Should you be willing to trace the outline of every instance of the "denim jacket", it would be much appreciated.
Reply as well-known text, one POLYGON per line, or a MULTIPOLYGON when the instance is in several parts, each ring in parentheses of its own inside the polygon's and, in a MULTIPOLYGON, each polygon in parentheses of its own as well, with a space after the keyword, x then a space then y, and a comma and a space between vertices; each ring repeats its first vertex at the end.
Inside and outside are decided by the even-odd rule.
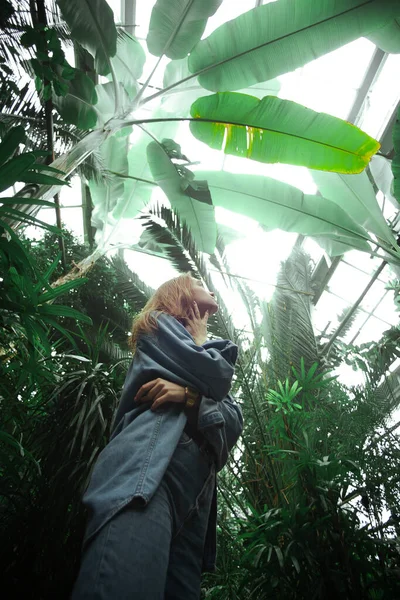
MULTIPOLYGON (((229 393, 237 355, 237 346, 228 340, 211 340, 198 347, 191 335, 177 319, 165 313, 157 313, 158 328, 154 334, 144 334, 139 337, 135 354, 127 373, 118 408, 113 423, 110 441, 100 454, 94 466, 89 483, 82 500, 83 504, 88 508, 88 521, 83 546, 118 512, 135 498, 140 498, 144 506, 149 502, 161 481, 187 422, 182 403, 167 403, 152 411, 148 403, 135 403, 134 396, 143 384, 159 377, 183 386, 190 385, 202 393, 198 417, 197 428, 213 448, 216 458, 216 472, 220 471, 227 462, 228 455, 241 434, 243 426, 242 410, 229 393)), ((215 484, 204 550, 202 571, 215 571, 216 550, 217 497, 215 484)))

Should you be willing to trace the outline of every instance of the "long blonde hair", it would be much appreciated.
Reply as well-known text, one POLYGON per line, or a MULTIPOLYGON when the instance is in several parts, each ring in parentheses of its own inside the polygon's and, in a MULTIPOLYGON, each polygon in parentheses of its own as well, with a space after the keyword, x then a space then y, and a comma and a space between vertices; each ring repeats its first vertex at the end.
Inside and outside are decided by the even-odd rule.
POLYGON ((134 354, 139 335, 145 333, 151 333, 157 329, 157 322, 151 312, 154 311, 167 313, 181 321, 184 324, 189 315, 188 310, 192 303, 193 291, 195 280, 189 272, 187 272, 162 284, 148 301, 143 309, 134 319, 132 325, 131 334, 128 340, 128 345, 134 354))

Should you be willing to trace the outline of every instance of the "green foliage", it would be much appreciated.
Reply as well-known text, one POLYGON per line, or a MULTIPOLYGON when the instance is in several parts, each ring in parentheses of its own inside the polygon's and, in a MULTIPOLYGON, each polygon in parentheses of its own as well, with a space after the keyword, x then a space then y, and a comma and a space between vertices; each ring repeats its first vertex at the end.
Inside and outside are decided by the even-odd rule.
POLYGON ((394 293, 394 301, 396 308, 397 311, 400 311, 400 280, 392 280, 386 287, 385 285, 385 289, 392 290, 394 293))
POLYGON ((380 148, 380 144, 350 123, 324 113, 318 113, 297 103, 272 96, 266 96, 261 99, 245 94, 226 92, 200 98, 191 106, 191 116, 199 120, 204 119, 211 122, 191 122, 190 128, 193 135, 213 148, 235 155, 266 163, 286 163, 340 173, 360 173, 368 163, 371 157, 380 148))
POLYGON ((29 48, 33 47, 35 50, 35 57, 30 60, 30 65, 33 70, 35 77, 35 85, 37 92, 41 92, 44 100, 48 100, 52 97, 52 93, 58 96, 65 96, 68 91, 68 82, 76 76, 79 71, 75 69, 66 61, 64 52, 62 49, 61 42, 54 28, 47 27, 42 23, 37 23, 35 27, 27 26, 20 40, 21 45, 25 48, 29 48))
MULTIPOLYGON (((303 193, 300 189, 272 178, 253 175, 241 175, 229 173, 222 171, 196 171, 197 175, 207 181, 212 195, 214 205, 222 207, 257 220, 268 231, 278 228, 287 231, 293 231, 307 235, 318 236, 319 242, 323 247, 328 244, 332 238, 339 240, 349 248, 355 247, 360 250, 370 251, 370 246, 366 241, 369 237, 365 230, 335 203, 329 200, 313 195, 303 193)), ((342 248, 339 253, 343 253, 342 248)))
POLYGON ((199 76, 199 82, 204 88, 214 91, 235 91, 294 70, 299 67, 360 37, 366 36, 390 23, 393 18, 398 16, 398 8, 392 0, 321 0, 317 3, 312 0, 280 0, 253 9, 221 25, 207 38, 199 42, 189 55, 189 67, 192 74, 205 69, 199 76))
POLYGON ((396 120, 393 129, 393 140, 395 155, 392 161, 392 170, 394 179, 393 184, 393 194, 400 203, 400 109, 399 107, 396 120))
MULTIPOLYGON (((272 67, 276 75, 289 71, 349 41, 390 23, 397 14, 391 0, 365 2, 349 7, 342 0, 326 1, 317 9, 309 0, 302 0, 293 19, 292 0, 282 0, 251 10, 219 28, 205 40, 199 41, 207 19, 219 7, 219 0, 179 2, 173 8, 162 0, 154 3, 147 43, 153 53, 180 58, 166 66, 165 87, 151 95, 145 95, 159 61, 143 84, 138 82, 144 63, 144 53, 138 40, 115 27, 110 7, 102 0, 93 3, 67 2, 60 0, 59 5, 73 40, 91 52, 97 73, 109 77, 111 82, 95 86, 86 73, 64 69, 59 75, 68 79, 56 86, 53 100, 65 122, 92 132, 62 160, 68 174, 103 144, 101 173, 91 177, 95 207, 93 220, 99 230, 111 229, 109 236, 99 235, 97 241, 110 240, 117 224, 123 218, 133 218, 148 200, 150 193, 144 184, 156 183, 161 187, 192 231, 199 249, 212 253, 215 247, 216 228, 212 205, 214 198, 207 181, 193 182, 185 188, 186 173, 180 182, 176 173, 177 165, 167 164, 160 139, 170 137, 178 122, 189 115, 189 101, 195 100, 192 109, 196 117, 206 121, 191 123, 192 132, 213 147, 224 148, 226 152, 266 162, 287 162, 347 173, 360 173, 379 146, 377 142, 353 126, 329 115, 317 113, 295 103, 264 95, 262 91, 277 92, 276 82, 264 83, 272 67), (113 136, 131 126, 142 129, 152 140, 148 151, 154 182, 147 177, 148 166, 143 159, 142 141, 129 152, 140 156, 139 160, 129 160, 128 144, 122 144, 116 154, 106 148, 113 136), (234 83, 234 88, 217 85, 216 90, 241 89, 247 94, 222 94, 216 101, 214 96, 205 96, 200 86, 210 87, 207 79, 221 76, 234 83), (143 108, 158 97, 164 101, 160 106, 151 105, 152 113, 144 118, 143 108), (254 94, 264 96, 259 100, 248 87, 258 81, 262 84, 254 94), (160 133, 166 122, 170 131, 160 133), (115 168, 114 158, 124 169, 115 168), (198 67, 202 70, 198 78, 194 72, 198 67), (312 52, 309 45, 310 38, 313 42, 312 52), (99 193, 99 182, 104 191, 99 193)), ((353 236, 353 228, 339 238, 336 231, 314 234, 315 212, 324 212, 325 204, 314 205, 302 207, 305 220, 303 233, 311 236, 328 251, 338 255, 354 247, 368 251, 368 225, 359 228, 360 236, 353 236)), ((399 261, 397 248, 381 216, 380 228, 386 231, 379 244, 395 261, 399 261)), ((29 30, 24 39, 31 44, 38 36, 29 30)), ((248 199, 242 195, 240 206, 245 209, 248 199)), ((48 188, 37 193, 52 193, 48 188)))
POLYGON ((296 380, 290 388, 289 379, 287 377, 283 386, 281 381, 278 381, 279 392, 274 390, 268 390, 267 397, 267 403, 276 406, 275 412, 281 411, 285 414, 292 412, 295 408, 302 409, 301 405, 293 401, 302 389, 296 380))
POLYGON ((8 401, 1 411, 2 422, 22 430, 24 443, 40 468, 40 472, 27 456, 18 461, 6 454, 8 460, 2 464, 6 469, 1 478, 0 529, 2 542, 0 555, 7 574, 5 579, 13 591, 14 597, 51 598, 69 596, 79 563, 82 537, 87 516, 79 501, 85 488, 94 462, 109 438, 111 423, 126 372, 117 362, 99 363, 99 348, 105 340, 106 329, 99 329, 95 346, 86 340, 86 353, 82 355, 53 352, 46 362, 53 380, 39 387, 38 379, 29 403, 28 389, 22 389, 18 417, 15 409, 10 415, 6 411, 12 408, 12 389, 8 390, 8 401), (20 576, 24 564, 24 577, 20 576))
MULTIPOLYGON (((172 140, 163 140, 163 146, 153 141, 147 147, 147 157, 153 177, 166 194, 174 210, 178 211, 180 218, 185 220, 190 229, 197 246, 202 252, 212 252, 215 246, 216 234, 216 227, 214 213, 214 208, 211 201, 207 195, 198 195, 195 185, 201 183, 196 181, 193 173, 183 165, 177 165, 171 160, 176 157, 176 147, 171 145, 172 140)), ((207 191, 207 182, 205 186, 207 191)))
POLYGON ((187 3, 179 2, 172 4, 167 0, 157 0, 152 10, 147 39, 148 51, 157 56, 165 55, 172 59, 180 59, 186 57, 187 55, 201 38, 206 26, 208 18, 213 15, 221 4, 223 0, 191 0, 187 3))
MULTIPOLYGON (((84 279, 85 284, 77 289, 66 289, 59 299, 64 303, 89 318, 92 324, 88 327, 83 326, 82 330, 87 338, 91 340, 91 345, 95 342, 97 330, 106 326, 108 330, 104 335, 109 338, 109 343, 115 346, 115 351, 110 353, 106 347, 102 348, 101 360, 107 361, 116 357, 115 353, 121 351, 128 357, 128 348, 127 341, 130 328, 131 320, 137 309, 137 303, 133 302, 120 291, 121 280, 129 280, 129 272, 125 272, 125 279, 121 274, 121 265, 117 269, 115 259, 109 259, 102 257, 88 270, 84 279)), ((56 235, 51 233, 46 233, 42 239, 38 241, 24 239, 24 243, 40 271, 46 271, 51 263, 57 258, 58 252, 56 235)), ((77 240, 71 232, 63 228, 63 234, 66 251, 67 269, 73 269, 74 264, 84 259, 88 253, 87 248, 77 240)), ((73 331, 79 336, 80 330, 74 320, 67 315, 60 318, 60 323, 69 331, 73 331)), ((57 260, 57 265, 52 275, 52 282, 59 280, 63 275, 61 264, 57 260)), ((83 340, 78 339, 76 343, 80 352, 85 352, 86 344, 83 340)), ((53 330, 52 334, 57 339, 57 334, 53 330)), ((137 286, 144 285, 138 280, 137 286)))
MULTIPOLYGON (((219 548, 217 572, 205 578, 204 594, 210 598, 397 598, 399 560, 393 535, 399 536, 400 497, 398 491, 399 439, 385 421, 400 400, 380 380, 398 351, 398 329, 393 329, 380 342, 361 348, 343 348, 337 358, 365 369, 368 385, 348 389, 338 383, 322 363, 311 319, 312 297, 309 258, 295 248, 279 274, 276 293, 269 303, 262 303, 240 280, 233 283, 214 219, 215 204, 258 219, 267 230, 276 227, 314 235, 322 245, 339 253, 348 246, 370 251, 368 230, 379 235, 378 243, 398 260, 391 235, 375 208, 367 181, 353 188, 344 207, 338 202, 337 180, 326 185, 328 199, 313 197, 268 179, 219 173, 193 174, 179 145, 153 124, 147 162, 143 135, 128 153, 128 127, 143 127, 143 107, 159 96, 167 100, 174 116, 158 108, 152 120, 187 118, 189 101, 174 102, 174 88, 200 64, 206 69, 193 84, 195 96, 205 95, 198 83, 215 90, 240 89, 292 69, 349 41, 392 22, 395 2, 329 0, 318 4, 307 1, 280 0, 247 12, 198 43, 206 18, 219 2, 176 3, 172 24, 160 19, 165 2, 158 1, 147 43, 160 43, 157 53, 183 52, 182 64, 169 63, 164 84, 173 88, 144 97, 151 77, 140 87, 144 53, 136 39, 116 30, 110 7, 103 2, 58 1, 73 38, 91 52, 98 72, 111 80, 95 87, 84 71, 74 72, 64 65, 56 41, 54 65, 45 64, 55 34, 26 30, 25 43, 36 52, 31 68, 37 71, 37 85, 46 99, 49 95, 40 82, 50 80, 61 119, 92 131, 62 160, 69 174, 102 143, 102 171, 96 175, 99 191, 93 219, 99 229, 125 216, 131 219, 150 197, 149 187, 157 183, 166 193, 178 215, 163 207, 144 216, 145 231, 138 248, 167 257, 179 270, 190 270, 215 291, 207 260, 198 250, 213 252, 210 261, 241 296, 252 327, 250 335, 234 329, 229 311, 219 296, 220 311, 210 319, 211 335, 234 340, 240 349, 233 391, 244 412, 245 430, 236 450, 219 479, 219 548), (194 34, 190 23, 199 14, 201 23, 194 34), (390 510, 390 521, 383 522, 384 510, 390 510)), ((0 498, 1 557, 6 577, 17 597, 51 598, 68 595, 78 566, 85 517, 79 503, 95 460, 108 440, 112 419, 129 361, 127 339, 131 318, 152 293, 118 256, 98 259, 86 278, 58 285, 62 273, 56 241, 57 229, 50 227, 42 242, 21 241, 9 224, 14 220, 41 225, 35 217, 13 204, 53 206, 51 202, 5 197, 0 208, 1 321, 0 436, 0 498)), ((2 189, 17 181, 38 184, 35 195, 48 194, 61 184, 61 173, 37 162, 38 154, 16 155, 24 138, 22 129, 13 129, 0 147, 2 189)), ((229 129, 241 155, 249 150, 242 128, 260 125, 244 117, 241 130, 234 127, 239 110, 226 115, 229 127, 218 125, 222 112, 209 115, 212 123, 194 123, 209 135, 229 129)), ((88 252, 64 230, 68 269, 88 252)), ((254 98, 263 121, 270 117, 268 103, 254 98)), ((212 99, 188 96, 209 112, 212 99)), ((286 135, 293 136, 300 124, 296 121, 286 135)), ((239 100, 236 108, 243 110, 247 100, 239 100)), ((5 79, 8 63, 0 64, 5 79)), ((312 160, 325 161, 317 152, 312 160)))

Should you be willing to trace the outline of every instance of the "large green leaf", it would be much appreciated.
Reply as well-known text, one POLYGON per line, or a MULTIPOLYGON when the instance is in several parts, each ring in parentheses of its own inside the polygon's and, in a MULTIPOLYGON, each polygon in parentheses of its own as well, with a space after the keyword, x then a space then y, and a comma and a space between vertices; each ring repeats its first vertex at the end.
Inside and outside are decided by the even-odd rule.
MULTIPOLYGON (((150 200, 155 186, 151 184, 153 177, 148 164, 146 152, 147 146, 149 142, 149 136, 146 132, 142 132, 136 128, 134 132, 135 140, 127 155, 128 165, 128 174, 129 178, 124 179, 124 193, 123 197, 119 198, 116 205, 113 210, 111 217, 115 220, 122 218, 128 219, 136 216, 140 210, 144 208, 150 200), (150 180, 150 184, 145 182, 150 180)), ((179 125, 179 121, 170 121, 164 122, 160 121, 149 125, 151 132, 157 139, 169 138, 173 138, 179 125)), ((161 119, 170 116, 159 107, 151 116, 161 119)))
POLYGON ((91 129, 95 127, 97 123, 97 113, 93 106, 96 104, 98 99, 93 81, 82 71, 75 69, 75 77, 67 82, 68 87, 68 91, 65 96, 59 96, 53 93, 53 102, 64 121, 74 125, 81 129, 91 129))
POLYGON ((345 210, 350 217, 368 231, 373 233, 390 244, 392 246, 396 242, 394 237, 384 218, 376 198, 374 190, 365 172, 357 175, 346 175, 334 173, 326 173, 319 171, 310 171, 313 178, 322 196, 332 201, 345 210))
POLYGON ((396 153, 392 161, 392 170, 394 179, 393 184, 393 194, 400 204, 400 109, 399 107, 393 130, 393 141, 395 153, 396 153))
MULTIPOLYGON (((94 208, 92 214, 92 223, 99 229, 103 229, 104 225, 108 222, 109 215, 117 204, 118 199, 122 197, 124 193, 124 179, 116 176, 111 173, 106 173, 104 181, 97 181, 93 179, 89 181, 89 186, 94 208)), ((110 137, 101 145, 100 152, 101 159, 107 171, 117 172, 124 175, 128 173, 127 148, 127 139, 114 134, 110 137)))
POLYGON ((297 103, 272 96, 266 96, 262 100, 243 94, 226 92, 200 98, 192 105, 191 114, 194 118, 208 119, 215 122, 190 122, 190 129, 195 137, 216 149, 223 149, 225 153, 250 158, 261 162, 272 163, 279 162, 344 173, 358 173, 363 170, 371 157, 381 147, 378 142, 350 123, 324 113, 318 113, 297 103))
POLYGON ((33 153, 27 153, 20 155, 13 158, 0 167, 0 192, 5 190, 18 181, 22 181, 23 176, 27 173, 28 169, 34 165, 35 159, 33 153))
POLYGON ((20 125, 19 125, 8 130, 4 136, 0 144, 0 165, 4 164, 13 154, 16 150, 20 144, 24 143, 25 139, 25 133, 24 128, 20 125))
MULTIPOLYGON (((122 84, 131 100, 136 96, 138 85, 137 80, 142 74, 144 64, 146 59, 144 50, 141 45, 137 40, 122 29, 118 30, 117 50, 116 54, 110 60, 112 66, 118 82, 122 84)), ((96 72, 104 76, 109 75, 111 70, 109 61, 105 60, 104 56, 99 55, 95 63, 96 72)))
POLYGON ((199 42, 189 56, 189 67, 192 73, 208 68, 206 72, 199 75, 199 81, 202 86, 213 91, 225 91, 242 89, 257 82, 265 81, 281 74, 289 72, 337 48, 386 25, 394 18, 399 16, 399 3, 395 0, 280 0, 253 9, 222 25, 207 38, 199 42))
POLYGON ((197 247, 201 251, 211 253, 214 251, 216 239, 216 226, 213 206, 209 204, 194 199, 182 191, 183 179, 178 173, 174 165, 165 151, 157 142, 151 142, 147 148, 147 156, 149 165, 154 179, 164 192, 170 202, 173 209, 177 211, 180 219, 185 221, 190 230, 197 247))
POLYGON ((157 56, 165 55, 173 59, 178 59, 186 56, 200 39, 206 27, 207 19, 214 14, 223 0, 173 0, 157 0, 152 11, 147 39, 147 44, 149 52, 157 56))
POLYGON ((69 27, 73 38, 78 42, 99 60, 106 60, 116 54, 117 31, 115 25, 113 11, 105 0, 56 0, 59 6, 63 16, 69 27))
POLYGON ((116 220, 123 218, 127 219, 136 217, 140 210, 144 208, 150 200, 155 186, 142 180, 152 181, 152 177, 146 157, 146 150, 148 143, 148 136, 142 133, 127 153, 127 162, 128 168, 127 173, 132 179, 124 179, 124 194, 118 201, 112 212, 112 218, 116 220))
POLYGON ((301 190, 290 185, 267 177, 235 174, 226 172, 196 171, 196 176, 201 179, 206 179, 212 194, 213 204, 254 219, 260 223, 269 231, 278 228, 286 231, 300 233, 304 235, 332 237, 335 241, 345 242, 348 248, 354 247, 366 251, 371 250, 365 239, 368 235, 366 231, 360 226, 338 206, 329 200, 316 196, 304 194, 301 190))
POLYGON ((367 36, 373 43, 383 50, 388 53, 400 53, 400 18, 395 19, 387 25, 371 33, 367 36))
MULTIPOLYGON (((108 82, 108 83, 96 85, 95 89, 98 100, 96 107, 98 118, 102 125, 115 115, 115 87, 113 82, 108 82)), ((125 111, 129 106, 130 100, 127 92, 120 82, 116 84, 119 86, 119 94, 120 108, 125 111)))
MULTIPOLYGON (((184 59, 174 60, 167 64, 164 73, 163 88, 175 87, 165 92, 162 97, 162 105, 163 109, 177 116, 186 117, 189 113, 190 106, 199 98, 211 94, 199 85, 197 77, 192 78, 179 85, 175 86, 176 83, 185 79, 191 75, 188 66, 188 59, 186 56, 184 59)), ((260 99, 266 95, 277 95, 280 89, 280 82, 276 79, 264 82, 249 87, 241 92, 259 97, 260 99)))
POLYGON ((391 166, 392 165, 392 161, 382 156, 375 155, 372 159, 368 168, 372 177, 374 182, 378 188, 384 195, 386 200, 388 200, 398 211, 400 207, 400 204, 393 195, 393 174, 391 166))

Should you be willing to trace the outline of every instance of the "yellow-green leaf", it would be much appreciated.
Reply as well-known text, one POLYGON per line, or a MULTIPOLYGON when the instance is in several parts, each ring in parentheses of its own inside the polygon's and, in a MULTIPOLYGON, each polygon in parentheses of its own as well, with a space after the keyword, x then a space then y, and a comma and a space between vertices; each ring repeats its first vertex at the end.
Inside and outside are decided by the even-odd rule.
POLYGON ((203 119, 211 122, 191 122, 190 129, 195 137, 216 149, 221 149, 226 153, 266 163, 284 163, 308 167, 315 169, 345 173, 360 173, 380 147, 378 142, 350 123, 324 113, 318 113, 297 103, 272 96, 267 96, 261 99, 243 94, 226 92, 203 97, 194 102, 191 108, 191 115, 196 119, 203 119))

